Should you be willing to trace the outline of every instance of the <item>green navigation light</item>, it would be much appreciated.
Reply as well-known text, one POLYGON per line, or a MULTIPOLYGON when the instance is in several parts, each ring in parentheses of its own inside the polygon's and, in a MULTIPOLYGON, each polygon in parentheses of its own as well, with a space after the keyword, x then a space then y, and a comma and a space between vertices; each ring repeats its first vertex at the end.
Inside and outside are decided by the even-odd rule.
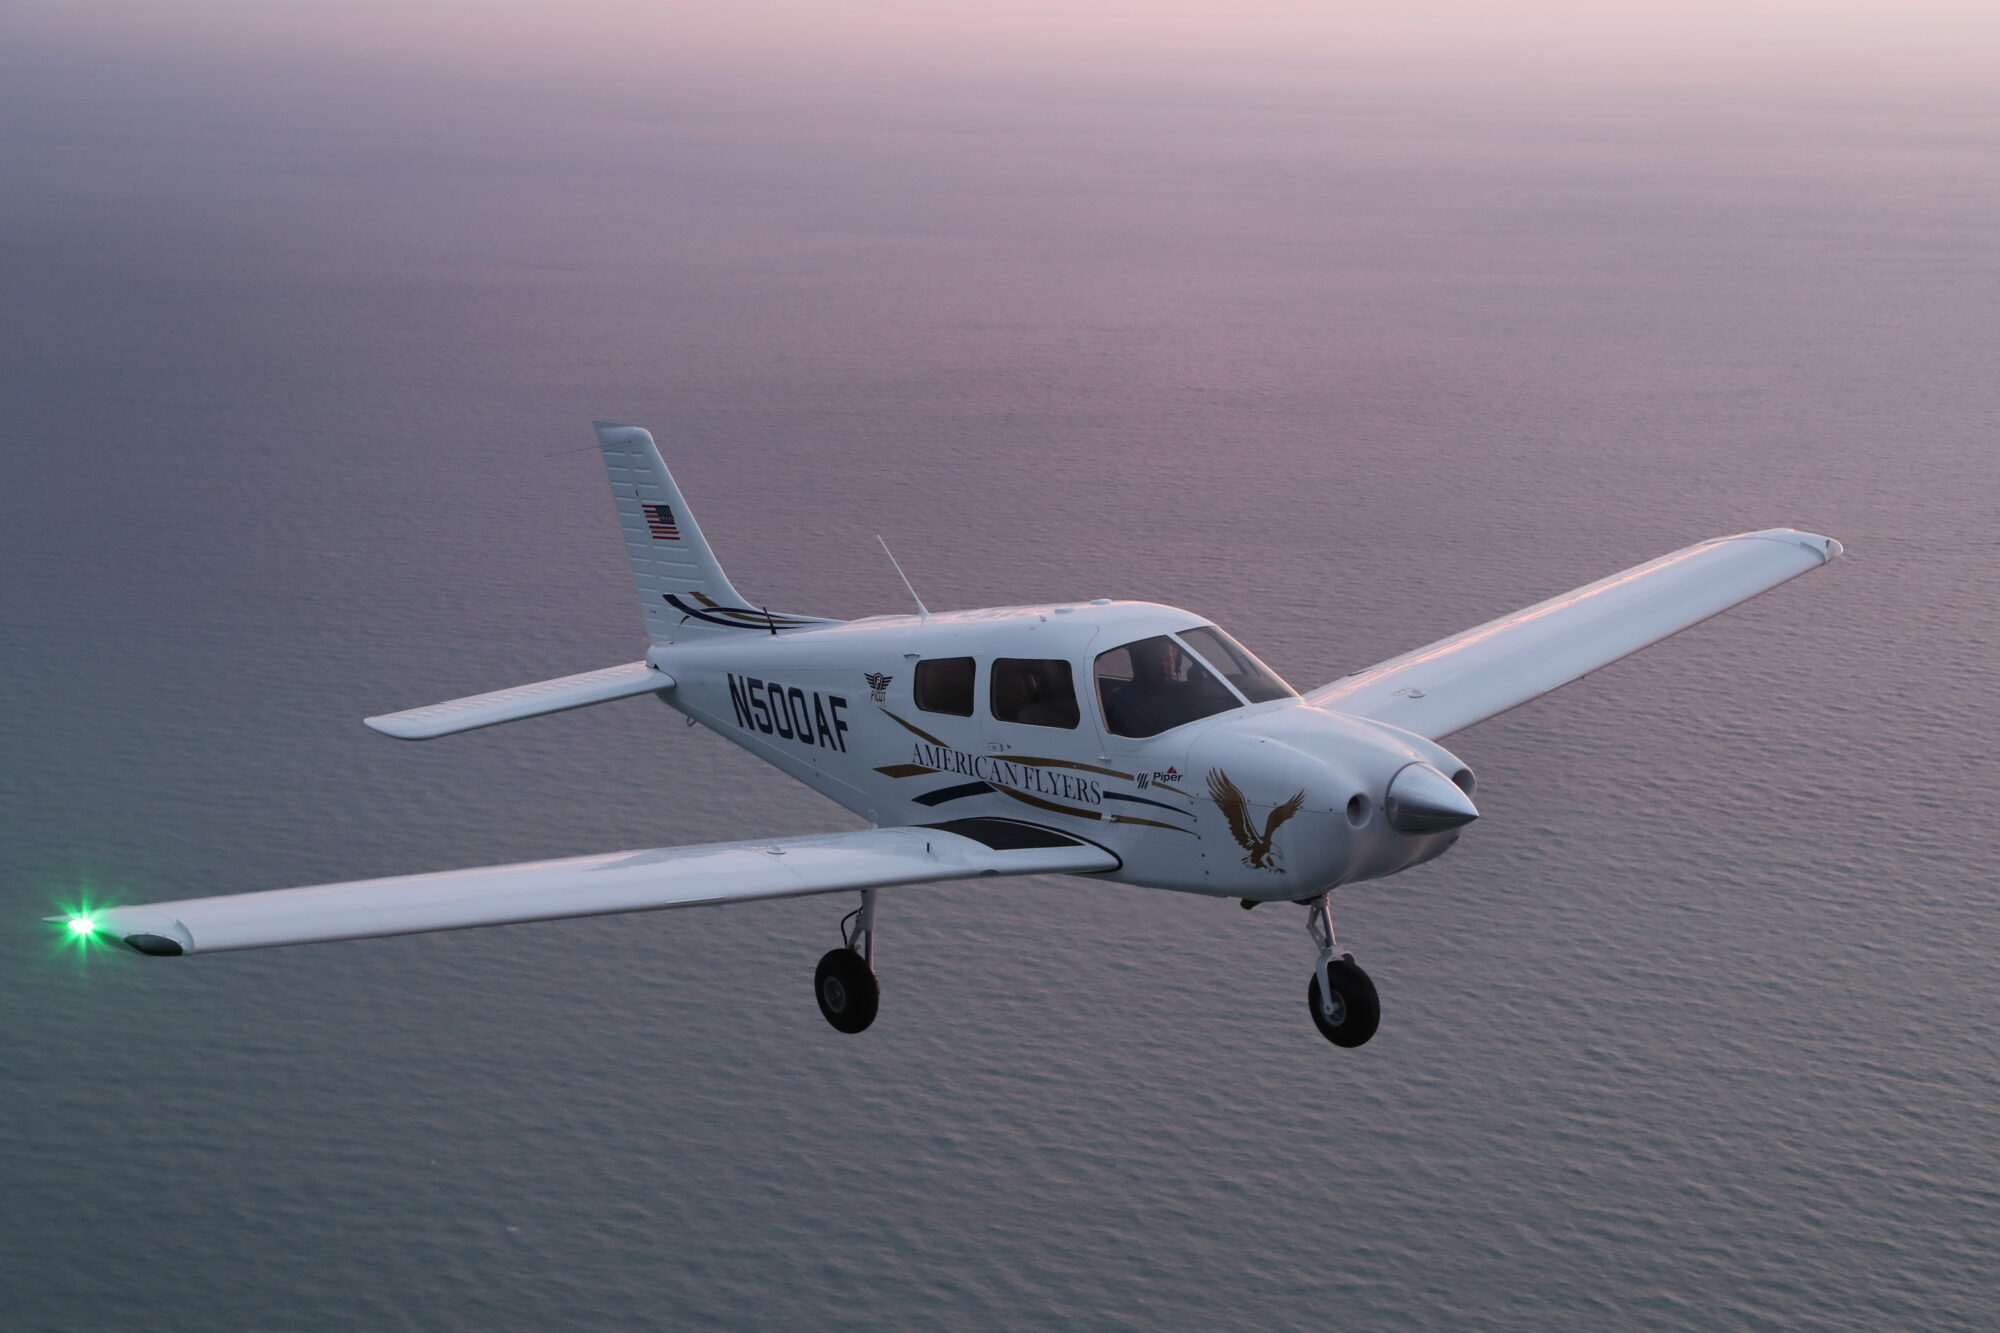
POLYGON ((99 916, 108 904, 92 883, 84 882, 66 894, 51 897, 46 929, 51 929, 50 942, 53 952, 67 954, 82 962, 110 947, 116 940, 109 932, 116 927, 99 916))

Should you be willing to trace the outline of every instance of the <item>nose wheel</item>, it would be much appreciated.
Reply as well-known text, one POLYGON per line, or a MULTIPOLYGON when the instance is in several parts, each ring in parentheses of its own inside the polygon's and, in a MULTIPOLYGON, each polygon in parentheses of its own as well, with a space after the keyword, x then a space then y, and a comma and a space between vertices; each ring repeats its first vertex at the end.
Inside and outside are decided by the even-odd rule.
POLYGON ((1380 1018, 1379 1000, 1372 980, 1353 960, 1351 955, 1343 955, 1316 970, 1309 984, 1308 1003, 1316 1027, 1329 1042, 1345 1048, 1359 1047, 1375 1034, 1380 1018))
POLYGON ((1323 894, 1309 904, 1308 928, 1319 948, 1319 956, 1308 990, 1309 1011, 1321 1035, 1336 1046, 1351 1048, 1362 1046, 1376 1033, 1380 1016, 1379 998, 1372 980, 1348 953, 1342 951, 1334 931, 1329 894, 1323 894))
POLYGON ((861 1033, 875 1021, 879 1007, 879 987, 871 966, 875 890, 863 890, 862 905, 840 923, 844 946, 827 952, 818 963, 815 976, 815 996, 824 1018, 838 1031, 849 1034, 861 1033))

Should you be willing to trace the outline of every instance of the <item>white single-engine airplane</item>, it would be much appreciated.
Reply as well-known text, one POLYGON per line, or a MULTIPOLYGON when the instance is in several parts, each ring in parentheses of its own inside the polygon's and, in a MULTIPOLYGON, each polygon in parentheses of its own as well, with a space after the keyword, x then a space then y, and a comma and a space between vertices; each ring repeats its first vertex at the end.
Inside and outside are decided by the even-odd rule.
POLYGON ((848 891, 861 894, 814 978, 819 1007, 836 1030, 858 1034, 876 1017, 879 993, 871 962, 878 888, 981 876, 1063 873, 1238 900, 1304 903, 1319 955, 1307 995, 1314 1024, 1336 1046, 1366 1043, 1380 1020, 1376 988, 1336 939, 1329 901, 1336 887, 1390 875, 1441 855, 1476 817, 1473 772, 1437 741, 1539 696, 1831 560, 1842 548, 1829 538, 1781 528, 1701 542, 1300 695, 1217 625, 1168 605, 1109 601, 887 616, 848 622, 764 611, 732 589, 647 430, 602 422, 596 428, 652 646, 642 661, 365 720, 386 736, 418 740, 649 694, 868 820, 866 830, 751 842, 666 848, 103 909, 63 919, 79 937, 112 940, 145 955, 179 955, 848 891))

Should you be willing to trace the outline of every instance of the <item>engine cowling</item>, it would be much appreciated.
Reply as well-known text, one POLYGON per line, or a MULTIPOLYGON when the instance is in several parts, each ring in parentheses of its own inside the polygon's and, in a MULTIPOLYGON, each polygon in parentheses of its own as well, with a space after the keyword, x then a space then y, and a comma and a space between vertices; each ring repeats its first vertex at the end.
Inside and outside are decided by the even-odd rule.
POLYGON ((1390 875, 1443 854, 1477 816, 1470 768, 1444 747, 1407 731, 1307 704, 1263 711, 1210 728, 1196 740, 1189 754, 1189 777, 1205 782, 1212 813, 1204 812, 1204 844, 1220 846, 1210 857, 1210 876, 1228 881, 1226 891, 1253 901, 1307 898, 1342 884, 1390 875), (1240 866, 1228 867, 1229 839, 1235 842, 1240 866))

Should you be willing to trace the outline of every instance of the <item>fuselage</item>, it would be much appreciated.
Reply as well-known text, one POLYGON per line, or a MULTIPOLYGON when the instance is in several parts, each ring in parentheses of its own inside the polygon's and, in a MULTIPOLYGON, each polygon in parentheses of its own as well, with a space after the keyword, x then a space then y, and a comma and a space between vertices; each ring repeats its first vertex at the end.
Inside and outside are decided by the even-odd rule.
POLYGON ((876 825, 922 825, 993 816, 1044 825, 1104 846, 1123 862, 1104 876, 1140 885, 1256 901, 1309 898, 1339 884, 1391 874, 1444 852, 1458 832, 1401 832, 1384 811, 1390 784, 1413 765, 1426 766, 1470 791, 1471 772, 1441 745, 1392 727, 1314 706, 1268 675, 1255 676, 1218 659, 1239 648, 1192 612, 1150 603, 1095 602, 865 619, 760 635, 736 634, 655 645, 648 660, 676 682, 662 697, 675 708, 876 825), (1184 675, 1161 686, 1207 714, 1172 726, 1172 713, 1134 718, 1134 666, 1146 641, 1172 640, 1184 675))

